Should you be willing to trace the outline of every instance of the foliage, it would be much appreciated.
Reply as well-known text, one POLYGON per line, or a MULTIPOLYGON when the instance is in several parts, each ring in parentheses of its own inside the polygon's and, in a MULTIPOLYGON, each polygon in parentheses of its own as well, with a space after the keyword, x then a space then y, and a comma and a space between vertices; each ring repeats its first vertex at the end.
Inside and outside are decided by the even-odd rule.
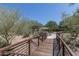
MULTIPOLYGON (((7 44, 8 45, 10 45, 12 41, 16 34, 17 35, 22 35, 27 36, 34 31, 32 30, 35 29, 39 30, 39 29, 41 25, 39 22, 25 18, 21 16, 20 17, 20 13, 18 11, 6 9, 7 8, 2 8, 4 9, 0 9, 0 36, 4 38, 4 40, 7 44), (34 27, 34 28, 33 29, 33 27, 34 27)), ((0 40, 1 47, 4 46, 4 42, 2 42, 3 38, 2 40, 0 40)))
POLYGON ((6 46, 7 46, 7 42, 4 40, 6 39, 0 36, 0 48, 6 46))
POLYGON ((47 28, 48 26, 49 31, 56 31, 57 27, 57 26, 56 22, 52 21, 50 21, 46 24, 45 25, 47 28))
POLYGON ((79 10, 77 8, 76 12, 72 13, 74 14, 70 16, 68 16, 64 18, 63 19, 60 23, 60 27, 62 28, 64 32, 66 32, 70 33, 70 34, 71 37, 69 39, 67 36, 68 40, 66 42, 72 46, 70 47, 74 47, 72 48, 77 49, 75 47, 77 46, 78 48, 77 36, 78 38, 79 32, 78 34, 79 30, 79 10))
POLYGON ((68 15, 64 16, 63 17, 61 22, 60 23, 60 27, 65 31, 70 31, 68 32, 73 31, 76 27, 77 30, 79 26, 79 14, 78 9, 73 15, 69 16, 68 15), (72 29, 73 29, 73 30, 72 30, 72 29))
POLYGON ((16 23, 18 19, 18 15, 16 11, 14 11, 14 12, 9 10, 3 9, 1 9, 0 12, 0 34, 4 39, 5 37, 6 42, 9 44, 10 44, 9 40, 11 39, 13 35, 12 31, 14 30, 12 29, 15 24, 15 21, 16 23))

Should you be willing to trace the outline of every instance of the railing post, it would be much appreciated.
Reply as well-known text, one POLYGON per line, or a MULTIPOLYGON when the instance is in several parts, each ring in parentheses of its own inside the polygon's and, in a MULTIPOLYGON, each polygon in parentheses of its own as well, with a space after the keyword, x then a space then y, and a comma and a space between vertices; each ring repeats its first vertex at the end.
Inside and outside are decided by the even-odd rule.
POLYGON ((58 38, 58 42, 59 52, 60 54, 61 48, 61 41, 59 37, 58 38))
POLYGON ((43 36, 43 42, 44 40, 44 34, 43 36))
POLYGON ((65 50, 64 47, 65 49, 63 42, 62 45, 62 55, 65 56, 65 50))
POLYGON ((0 56, 3 56, 4 52, 4 49, 0 49, 0 56))
POLYGON ((38 47, 40 43, 39 41, 40 37, 38 37, 38 47))
POLYGON ((45 41, 47 39, 47 35, 45 33, 44 38, 45 41))
MULTIPOLYGON (((59 52, 60 50, 59 54, 60 52, 60 56, 67 56, 65 55, 75 56, 75 55, 71 49, 69 47, 64 41, 64 39, 63 35, 59 34, 61 33, 56 33, 56 39, 58 40, 56 40, 59 46, 59 52)), ((53 50, 54 52, 54 49, 53 50)), ((53 54, 54 56, 54 53, 53 54)))
MULTIPOLYGON (((62 55, 65 56, 65 47, 63 43, 64 42, 61 42, 62 46, 62 55)), ((63 39, 63 35, 61 35, 62 41, 63 39)))
POLYGON ((57 55, 61 54, 61 51, 60 53, 61 49, 61 41, 58 35, 60 35, 60 33, 58 33, 56 34, 56 38, 58 49, 58 54, 57 55))
POLYGON ((29 50, 28 55, 31 55, 31 40, 29 40, 28 43, 29 44, 28 47, 29 50))
POLYGON ((41 36, 42 38, 42 43, 43 41, 43 35, 41 36))

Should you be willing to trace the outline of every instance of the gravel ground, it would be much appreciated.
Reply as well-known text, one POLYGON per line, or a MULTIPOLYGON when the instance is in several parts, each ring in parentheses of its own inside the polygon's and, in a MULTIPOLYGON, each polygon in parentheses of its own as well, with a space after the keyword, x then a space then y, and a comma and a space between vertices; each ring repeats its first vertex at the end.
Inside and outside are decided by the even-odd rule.
POLYGON ((29 39, 29 37, 25 38, 22 38, 22 36, 15 36, 14 40, 13 38, 11 45, 12 43, 12 45, 22 41, 28 39, 29 39))
MULTIPOLYGON (((22 36, 16 36, 12 41, 12 45, 18 43, 16 42, 20 42, 24 40, 29 39, 29 37, 25 38, 22 38, 22 36)), ((51 33, 51 35, 46 37, 48 38, 46 39, 52 39, 56 38, 56 34, 55 33, 51 33)))

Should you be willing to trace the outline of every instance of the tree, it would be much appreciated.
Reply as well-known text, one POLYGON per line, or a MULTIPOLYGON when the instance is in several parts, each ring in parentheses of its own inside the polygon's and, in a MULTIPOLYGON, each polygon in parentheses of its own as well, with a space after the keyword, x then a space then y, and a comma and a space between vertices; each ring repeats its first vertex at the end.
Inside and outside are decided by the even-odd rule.
POLYGON ((4 38, 5 40, 6 45, 10 45, 12 41, 15 37, 17 35, 23 35, 21 36, 28 34, 30 34, 31 33, 33 29, 38 30, 39 30, 40 26, 42 26, 39 22, 25 18, 21 16, 20 16, 19 12, 15 10, 11 10, 3 8, 4 9, 0 9, 0 34, 1 38, 0 39, 1 41, 0 42, 1 46, 5 44, 3 43, 2 45, 2 39, 4 42, 4 38))
POLYGON ((5 9, 1 9, 0 12, 0 34, 4 39, 5 37, 5 39, 8 45, 9 43, 10 45, 10 40, 13 36, 13 29, 12 29, 15 24, 16 23, 18 19, 18 15, 16 11, 12 11, 5 9))
POLYGON ((24 35, 24 37, 26 37, 29 36, 29 34, 34 34, 34 32, 36 32, 39 31, 39 29, 42 26, 42 24, 40 24, 39 22, 32 20, 31 19, 23 18, 21 20, 16 23, 16 26, 14 27, 15 28, 15 31, 18 35, 24 35), (16 28, 15 27, 16 27, 16 28))
POLYGON ((65 18, 63 18, 63 19, 60 23, 60 24, 63 28, 66 33, 68 31, 70 33, 71 37, 69 41, 71 42, 69 43, 73 45, 71 46, 75 48, 76 44, 76 38, 78 37, 79 27, 79 10, 77 8, 76 12, 72 13, 74 14, 65 18))
POLYGON ((38 23, 39 24, 35 24, 31 26, 33 33, 36 31, 36 32, 39 31, 39 30, 42 25, 38 23))
POLYGON ((48 26, 49 31, 55 31, 57 29, 57 25, 56 22, 52 21, 50 21, 46 24, 45 25, 47 28, 48 26))

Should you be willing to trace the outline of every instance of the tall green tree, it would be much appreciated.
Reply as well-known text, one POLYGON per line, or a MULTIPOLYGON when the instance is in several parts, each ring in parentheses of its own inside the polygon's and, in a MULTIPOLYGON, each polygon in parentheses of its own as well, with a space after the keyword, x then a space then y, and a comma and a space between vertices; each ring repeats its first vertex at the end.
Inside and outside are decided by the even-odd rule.
POLYGON ((52 21, 48 21, 46 25, 45 23, 45 26, 48 27, 49 31, 55 31, 57 29, 57 25, 56 22, 52 21))
POLYGON ((65 27, 63 28, 69 30, 70 27, 70 29, 74 27, 72 26, 76 27, 76 25, 79 25, 79 10, 75 10, 77 11, 72 14, 74 15, 68 16, 66 18, 66 16, 62 18, 62 21, 60 22, 60 26, 65 27))

